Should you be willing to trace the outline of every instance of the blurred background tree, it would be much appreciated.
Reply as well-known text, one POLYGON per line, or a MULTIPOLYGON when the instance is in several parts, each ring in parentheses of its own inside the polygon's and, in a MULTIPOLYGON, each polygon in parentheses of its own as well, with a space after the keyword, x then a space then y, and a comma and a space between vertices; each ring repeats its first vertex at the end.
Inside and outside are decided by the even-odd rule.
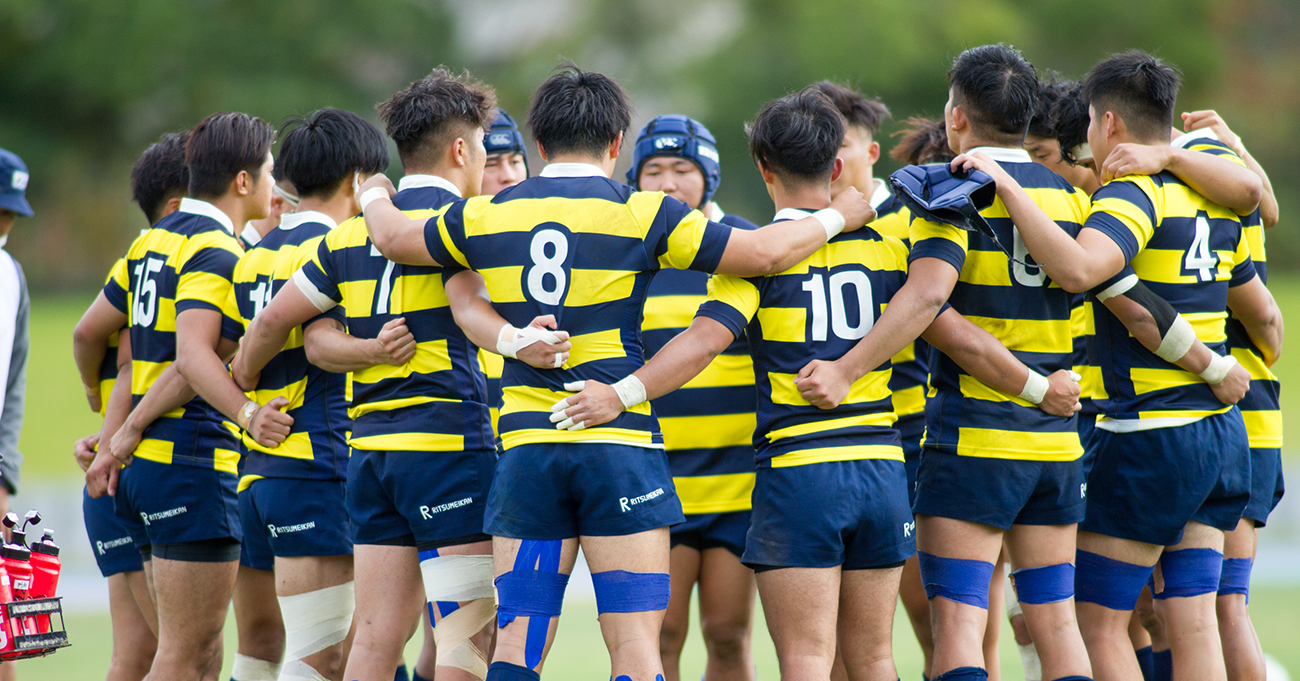
MULTIPOLYGON (((913 114, 941 115, 950 60, 965 47, 999 41, 1017 45, 1040 71, 1050 69, 1075 79, 1106 54, 1131 48, 1150 50, 1179 66, 1186 76, 1179 109, 1217 108, 1270 172, 1284 210, 1284 226, 1269 235, 1274 271, 1300 266, 1300 235, 1285 226, 1300 196, 1300 169, 1286 162, 1300 131, 1300 3, 1290 0, 818 0, 427 0, 269 2, 262 0, 0 0, 0 145, 21 154, 32 169, 30 196, 38 217, 21 223, 9 246, 25 267, 36 291, 82 290, 96 286, 144 222, 129 200, 129 167, 138 154, 162 133, 190 127, 209 112, 243 110, 279 125, 285 117, 332 104, 374 118, 374 105, 440 63, 467 69, 498 88, 502 104, 522 121, 532 90, 563 55, 620 79, 638 106, 636 125, 659 113, 683 112, 705 121, 719 139, 726 172, 718 198, 726 208, 761 222, 771 211, 760 178, 747 157, 743 125, 764 101, 822 78, 835 78, 882 97, 895 114, 879 140, 887 150, 896 122, 913 114)), ((877 171, 881 177, 895 166, 886 157, 877 171)))

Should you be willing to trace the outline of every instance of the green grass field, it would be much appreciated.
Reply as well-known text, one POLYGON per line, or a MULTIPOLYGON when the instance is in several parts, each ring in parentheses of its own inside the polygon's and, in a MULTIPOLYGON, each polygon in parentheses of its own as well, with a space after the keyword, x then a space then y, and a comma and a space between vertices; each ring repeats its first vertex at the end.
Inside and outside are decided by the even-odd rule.
MULTIPOLYGON (((26 479, 69 479, 81 475, 71 457, 72 440, 97 430, 100 418, 87 409, 71 357, 71 332, 78 318, 92 298, 88 295, 72 298, 39 298, 33 301, 31 362, 28 377, 27 417, 21 443, 26 458, 23 471, 26 479)), ((73 646, 47 658, 19 663, 23 677, 77 681, 103 678, 111 648, 111 630, 108 614, 70 616, 67 623, 73 646)), ((575 603, 567 607, 547 668, 547 678, 607 678, 609 671, 593 603, 575 603)), ((1264 649, 1295 674, 1300 668, 1300 587, 1268 587, 1256 590, 1251 601, 1256 624, 1264 649)), ((902 679, 920 680, 921 656, 901 609, 895 624, 895 655, 902 679)), ((1274 277, 1272 288, 1286 316, 1300 320, 1300 276, 1279 276, 1274 277)), ((754 634, 756 663, 761 680, 778 677, 775 655, 761 617, 754 634)), ((683 660, 683 678, 697 678, 703 671, 704 651, 695 629, 683 660)), ((1001 658, 1005 679, 1020 679, 1020 665, 1008 628, 1003 627, 1001 658)), ((1285 384, 1300 379, 1300 358, 1284 357, 1274 369, 1285 384)), ((233 620, 227 626, 226 666, 222 678, 227 678, 234 645, 233 620)), ((1300 409, 1300 402, 1283 400, 1285 415, 1300 409)), ((408 647, 408 659, 413 663, 418 652, 418 642, 408 647)))

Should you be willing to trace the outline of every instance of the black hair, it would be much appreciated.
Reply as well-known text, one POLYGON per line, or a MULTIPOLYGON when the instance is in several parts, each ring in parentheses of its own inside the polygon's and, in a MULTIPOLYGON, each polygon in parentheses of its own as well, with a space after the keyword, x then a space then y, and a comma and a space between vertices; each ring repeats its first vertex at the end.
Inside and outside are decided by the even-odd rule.
POLYGON ((379 117, 386 127, 386 133, 396 144, 403 166, 429 166, 437 163, 442 153, 455 139, 465 137, 475 128, 486 128, 496 115, 497 103, 495 91, 489 86, 474 79, 466 72, 454 74, 445 67, 440 67, 377 106, 379 117))
POLYGON ((1180 71, 1166 62, 1142 51, 1132 50, 1099 62, 1087 75, 1083 85, 1082 100, 1100 115, 1108 111, 1117 113, 1134 136, 1146 140, 1167 140, 1172 127, 1176 100, 1181 81, 1180 71))
POLYGON ((929 119, 921 117, 910 117, 903 122, 904 128, 892 134, 902 138, 890 151, 890 156, 896 160, 911 165, 918 165, 951 161, 956 156, 949 146, 943 119, 929 119))
POLYGON ((188 190, 189 174, 185 157, 185 148, 190 134, 188 130, 164 135, 158 141, 146 149, 132 167, 131 174, 132 199, 144 213, 150 224, 156 223, 161 217, 162 208, 170 199, 185 196, 188 190))
POLYGON ((329 197, 356 172, 374 174, 387 168, 389 160, 386 141, 377 128, 354 113, 334 108, 325 108, 303 117, 291 119, 282 138, 276 166, 293 185, 300 197, 329 197))
POLYGON ((848 125, 862 127, 874 138, 885 120, 890 116, 890 111, 879 98, 870 98, 847 86, 827 80, 814 83, 812 87, 824 94, 844 117, 848 125))
POLYGON ((1039 88, 1037 77, 1031 64, 1013 47, 1003 44, 996 44, 967 49, 956 58, 948 74, 954 95, 954 104, 962 108, 971 122, 973 132, 990 142, 1021 145, 1034 112, 1039 88))
POLYGON ((527 121, 535 139, 549 155, 571 152, 594 155, 601 155, 630 125, 632 110, 628 95, 620 85, 608 76, 595 72, 582 70, 570 62, 565 62, 535 91, 527 121))
POLYGON ((1072 152, 1078 145, 1086 143, 1090 117, 1087 105, 1082 98, 1082 84, 1076 83, 1053 104, 1050 115, 1052 120, 1051 126, 1060 146, 1062 159, 1072 165, 1077 165, 1079 161, 1072 152))
POLYGON ((809 86, 799 92, 771 101, 764 105, 748 129, 750 153, 755 163, 772 171, 784 181, 804 184, 828 182, 847 127, 845 119, 829 98, 814 86, 809 86))
POLYGON ((248 171, 257 182, 257 171, 263 164, 274 140, 275 130, 263 119, 236 112, 211 114, 192 129, 186 145, 185 158, 189 173, 189 196, 199 199, 221 197, 241 171, 248 171))
POLYGON ((1028 128, 1028 133, 1036 137, 1050 139, 1055 138, 1055 129, 1051 114, 1053 106, 1064 96, 1073 89, 1077 87, 1076 83, 1064 79, 1057 73, 1053 71, 1048 71, 1045 78, 1040 80, 1039 92, 1034 112, 1028 128))

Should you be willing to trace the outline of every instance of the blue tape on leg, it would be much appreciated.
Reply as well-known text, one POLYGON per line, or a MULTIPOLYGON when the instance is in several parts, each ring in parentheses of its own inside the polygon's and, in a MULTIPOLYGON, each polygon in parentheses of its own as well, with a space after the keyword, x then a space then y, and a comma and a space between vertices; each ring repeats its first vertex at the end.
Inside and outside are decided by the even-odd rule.
POLYGON ((1095 603, 1114 610, 1127 611, 1133 610, 1142 591, 1152 573, 1153 567, 1138 565, 1116 560, 1080 549, 1076 554, 1075 586, 1075 601, 1095 603))
POLYGON ((623 613, 665 610, 669 601, 671 588, 669 573, 644 573, 613 570, 593 573, 592 578, 599 613, 623 613))
POLYGON ((546 541, 523 540, 520 546, 512 570, 494 578, 498 596, 498 628, 503 628, 519 616, 530 617, 525 637, 525 661, 528 670, 540 664, 549 632, 550 619, 561 614, 564 593, 569 579, 568 575, 558 573, 562 542, 558 540, 546 541))
POLYGON ((1167 551, 1161 556, 1160 563, 1164 586, 1163 591, 1153 597, 1160 599, 1193 597, 1216 592, 1219 587, 1223 560, 1222 553, 1208 548, 1193 548, 1174 551, 1167 551))
POLYGON ((1069 563, 1020 569, 1012 572, 1011 576, 1019 601, 1024 604, 1045 604, 1063 601, 1072 598, 1074 594, 1075 566, 1069 563))
POLYGON ((1217 591, 1218 595, 1241 594, 1246 596, 1247 604, 1249 600, 1249 586, 1252 567, 1252 558, 1224 558, 1219 584, 1217 591))
MULTIPOLYGON (((932 600, 936 597, 943 597, 949 600, 987 609, 989 586, 995 565, 984 561, 941 557, 924 552, 917 552, 921 576, 928 599, 932 600)), ((941 677, 934 677, 936 681, 941 677)))

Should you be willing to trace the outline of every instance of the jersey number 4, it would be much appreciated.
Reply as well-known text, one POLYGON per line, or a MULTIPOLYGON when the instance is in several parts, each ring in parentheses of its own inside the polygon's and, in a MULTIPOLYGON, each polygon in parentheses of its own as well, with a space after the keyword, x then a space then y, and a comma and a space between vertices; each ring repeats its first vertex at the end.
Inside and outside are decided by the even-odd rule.
POLYGON ((136 280, 135 295, 133 311, 133 324, 137 326, 148 327, 154 325, 158 304, 158 295, 156 275, 161 272, 164 265, 164 259, 151 257, 138 263, 134 269, 136 280))
POLYGON ((827 341, 828 317, 830 330, 840 339, 855 340, 864 337, 874 324, 872 287, 868 276, 862 271, 850 270, 833 273, 829 277, 829 303, 828 307, 826 280, 822 274, 814 274, 802 284, 802 289, 811 293, 811 333, 813 341, 827 341), (845 302, 846 290, 851 286, 857 299, 858 318, 856 324, 849 325, 845 302))
POLYGON ((1204 282, 1215 281, 1218 262, 1217 256, 1210 248, 1209 240, 1210 236, 1210 227, 1206 215, 1200 215, 1196 218, 1194 238, 1186 253, 1184 264, 1185 270, 1197 270, 1199 281, 1204 282))

